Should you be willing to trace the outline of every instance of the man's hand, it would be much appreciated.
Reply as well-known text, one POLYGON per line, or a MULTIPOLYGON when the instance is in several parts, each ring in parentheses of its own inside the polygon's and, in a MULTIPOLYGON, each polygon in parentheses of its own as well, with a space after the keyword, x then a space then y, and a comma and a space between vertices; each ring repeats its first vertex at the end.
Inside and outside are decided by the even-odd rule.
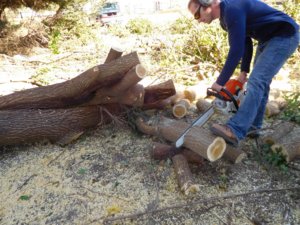
POLYGON ((241 82, 242 84, 246 83, 248 79, 247 78, 247 73, 243 71, 242 71, 238 77, 237 76, 237 80, 241 82))
POLYGON ((223 86, 220 85, 215 82, 215 84, 214 82, 211 88, 216 91, 219 92, 220 92, 223 86))

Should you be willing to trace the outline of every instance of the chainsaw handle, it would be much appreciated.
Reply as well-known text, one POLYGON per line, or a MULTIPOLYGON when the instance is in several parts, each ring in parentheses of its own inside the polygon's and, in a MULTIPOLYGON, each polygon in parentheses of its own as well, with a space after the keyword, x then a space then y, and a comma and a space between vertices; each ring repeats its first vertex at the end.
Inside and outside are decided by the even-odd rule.
POLYGON ((224 101, 232 101, 234 104, 237 110, 238 110, 239 107, 237 102, 233 95, 226 89, 222 87, 220 91, 221 92, 216 91, 211 88, 207 88, 207 96, 213 96, 220 99, 224 101), (225 98, 224 96, 219 93, 222 92, 226 94, 229 98, 230 99, 225 98))

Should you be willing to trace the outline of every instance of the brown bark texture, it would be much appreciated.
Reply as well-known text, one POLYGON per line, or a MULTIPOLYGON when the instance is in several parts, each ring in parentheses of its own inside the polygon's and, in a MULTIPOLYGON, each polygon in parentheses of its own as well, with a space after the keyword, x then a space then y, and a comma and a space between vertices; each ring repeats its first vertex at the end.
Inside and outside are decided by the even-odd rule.
MULTIPOLYGON (((186 134, 185 139, 183 146, 193 151, 209 161, 213 161, 217 160, 222 157, 226 147, 225 141, 221 137, 216 137, 206 130, 200 127, 195 126, 186 134)), ((143 133, 162 137, 171 142, 175 142, 182 133, 190 124, 183 122, 169 119, 162 117, 159 122, 157 126, 153 126, 149 125, 143 121, 140 117, 136 122, 138 129, 143 133)))
POLYGON ((3 96, 0 99, 0 109, 13 109, 36 108, 40 109, 69 107, 83 103, 89 100, 94 96, 94 92, 101 88, 116 84, 130 69, 140 63, 137 53, 134 52, 107 63, 99 65, 89 69, 78 76, 70 80, 61 83, 35 88, 25 90, 13 93, 9 95, 3 96))
POLYGON ((153 148, 151 152, 151 157, 156 160, 165 160, 172 157, 177 154, 181 154, 186 158, 188 162, 193 164, 202 165, 204 164, 204 158, 192 151, 184 148, 177 148, 174 146, 162 143, 154 142, 153 144, 153 148))
POLYGON ((0 145, 12 145, 26 143, 30 143, 43 140, 48 140, 63 145, 67 144, 76 139, 87 130, 95 127, 101 124, 105 124, 112 121, 114 119, 112 115, 116 116, 121 114, 123 111, 121 105, 112 105, 100 106, 94 105, 96 106, 75 107, 71 108, 51 109, 31 109, 9 110, 0 110, 0 145))
POLYGON ((190 169, 187 161, 185 157, 181 154, 178 154, 172 157, 173 164, 177 179, 180 189, 185 195, 189 195, 191 193, 195 193, 199 191, 199 186, 194 183, 190 169))
MULTIPOLYGON (((106 59, 104 64, 93 67, 74 78, 65 82, 47 86, 24 90, 8 95, 0 97, 0 145, 12 145, 16 144, 36 142, 44 139, 64 145, 77 138, 88 129, 97 127, 97 125, 109 122, 124 113, 130 107, 142 107, 144 104, 145 88, 138 83, 146 75, 146 70, 140 63, 137 53, 135 52, 122 56, 122 51, 118 49, 111 49, 106 59)), ((147 88, 154 93, 155 98, 148 98, 147 104, 152 104, 151 99, 155 102, 172 96, 175 89, 172 80, 147 88)))

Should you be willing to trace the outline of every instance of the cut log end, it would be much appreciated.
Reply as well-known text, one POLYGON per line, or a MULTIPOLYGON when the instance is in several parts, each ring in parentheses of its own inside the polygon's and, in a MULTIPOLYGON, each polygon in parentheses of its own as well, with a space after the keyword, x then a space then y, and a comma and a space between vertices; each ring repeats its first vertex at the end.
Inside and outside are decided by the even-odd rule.
POLYGON ((174 116, 179 119, 183 117, 187 114, 187 111, 190 106, 190 101, 187 99, 181 99, 180 101, 173 106, 173 111, 172 111, 174 116))
POLYGON ((200 189, 199 185, 195 184, 186 183, 182 188, 181 186, 181 191, 186 195, 188 195, 196 193, 200 191, 200 189))
POLYGON ((143 78, 146 76, 146 68, 140 64, 138 64, 137 66, 136 64, 135 71, 137 76, 142 79, 143 78))
POLYGON ((225 151, 226 147, 226 143, 223 138, 219 137, 216 137, 213 142, 209 145, 207 152, 208 159, 212 162, 218 160, 220 158, 221 158, 225 151))
POLYGON ((173 107, 173 112, 172 110, 174 117, 175 117, 179 119, 184 117, 186 115, 187 111, 186 107, 184 107, 186 106, 182 104, 178 104, 173 107))

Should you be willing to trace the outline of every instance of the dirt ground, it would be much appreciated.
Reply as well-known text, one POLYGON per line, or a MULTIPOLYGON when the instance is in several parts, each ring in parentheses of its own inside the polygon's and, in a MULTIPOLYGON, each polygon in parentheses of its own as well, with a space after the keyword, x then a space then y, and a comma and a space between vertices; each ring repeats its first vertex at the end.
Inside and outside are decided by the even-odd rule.
MULTIPOLYGON (((212 163, 207 161, 201 166, 191 165, 193 177, 201 189, 198 193, 186 196, 180 192, 171 160, 155 161, 149 155, 153 141, 163 140, 138 133, 125 124, 112 123, 87 132, 76 141, 64 147, 45 142, 20 146, 0 147, 0 224, 85 224, 184 224, 188 225, 201 224, 273 224, 300 224, 300 161, 296 160, 290 163, 286 172, 262 163, 254 140, 247 139, 242 144, 242 150, 246 152, 247 158, 237 165, 222 159, 212 163)), ((92 45, 75 53, 62 53, 53 57, 47 50, 36 49, 33 56, 16 56, 12 57, 1 55, 0 83, 1 95, 36 86, 30 82, 39 69, 53 63, 57 64, 47 74, 49 83, 60 82, 73 77, 97 63, 102 63, 109 48, 105 45, 98 48, 92 45)), ((210 122, 223 119, 215 115, 210 122)), ((195 114, 191 114, 186 120, 190 123, 195 114)), ((300 135, 300 127, 295 127, 296 135, 300 135)), ((281 122, 268 120, 265 125, 281 122)))

